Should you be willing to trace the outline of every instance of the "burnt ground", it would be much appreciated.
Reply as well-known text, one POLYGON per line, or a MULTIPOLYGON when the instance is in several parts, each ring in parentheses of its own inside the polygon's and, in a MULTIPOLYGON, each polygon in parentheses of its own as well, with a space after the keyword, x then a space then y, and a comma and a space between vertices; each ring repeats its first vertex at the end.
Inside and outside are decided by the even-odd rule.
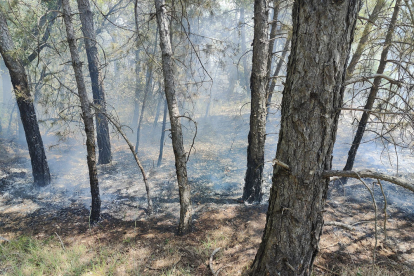
MULTIPOLYGON (((70 138, 64 143, 59 143, 51 136, 45 138, 45 144, 49 145, 48 158, 52 173, 53 183, 47 188, 34 188, 32 184, 29 159, 24 147, 2 141, 0 156, 0 236, 11 240, 26 235, 42 239, 58 234, 67 246, 80 243, 93 247, 97 245, 112 246, 132 262, 118 271, 116 275, 126 275, 133 265, 145 275, 160 275, 163 270, 174 268, 187 268, 190 275, 209 275, 208 258, 215 248, 222 247, 213 264, 217 267, 226 266, 219 275, 241 275, 252 262, 260 242, 266 216, 267 204, 248 206, 238 203, 242 190, 245 163, 248 117, 246 113, 221 109, 207 119, 199 118, 198 134, 189 165, 189 180, 192 186, 192 198, 194 209, 194 228, 192 233, 184 238, 175 235, 179 211, 178 195, 175 179, 174 164, 170 141, 166 138, 164 162, 160 168, 155 167, 158 151, 158 128, 152 129, 152 123, 148 122, 143 132, 152 134, 144 137, 139 155, 148 173, 154 197, 155 213, 152 217, 147 217, 145 189, 136 165, 125 143, 114 135, 112 139, 114 161, 108 165, 100 165, 98 169, 101 189, 103 219, 98 226, 90 228, 88 222, 90 200, 86 167, 86 155, 82 138, 70 138)), ((320 252, 314 271, 317 275, 338 273, 345 275, 345 267, 357 268, 369 266, 372 261, 375 240, 373 203, 366 188, 355 180, 350 180, 345 184, 332 181, 326 208, 325 221, 335 221, 352 225, 355 229, 349 230, 326 225, 320 244, 320 252)), ((383 212, 384 201, 378 185, 373 186, 377 205, 377 233, 376 264, 393 275, 414 275, 414 219, 413 194, 392 184, 383 183, 387 200, 387 241, 384 241, 383 212)), ((383 149, 374 143, 368 143, 361 146, 356 168, 365 168, 395 173, 395 167, 384 161, 395 157, 385 158, 383 149)), ((334 168, 341 168, 349 145, 349 129, 344 124, 338 134, 338 141, 335 149, 334 168)), ((411 177, 414 160, 407 152, 400 152, 399 175, 411 177)), ((266 161, 273 158, 277 141, 277 133, 267 136, 266 161)), ((264 202, 267 202, 270 184, 271 164, 265 163, 264 202)), ((189 123, 186 127, 187 133, 187 146, 191 144, 194 128, 189 123)), ((274 118, 269 126, 276 129, 278 121, 274 118)), ((374 181, 365 180, 370 187, 374 181)))

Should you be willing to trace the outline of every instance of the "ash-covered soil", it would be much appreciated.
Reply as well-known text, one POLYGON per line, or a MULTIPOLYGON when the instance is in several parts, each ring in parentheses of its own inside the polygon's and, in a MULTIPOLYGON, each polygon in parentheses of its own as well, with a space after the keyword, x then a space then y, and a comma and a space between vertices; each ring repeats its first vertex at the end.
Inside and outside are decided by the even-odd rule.
MULTIPOLYGON (((276 152, 278 121, 276 115, 269 121, 266 142, 264 200, 261 206, 246 206, 237 202, 241 196, 245 171, 248 125, 248 115, 245 109, 222 108, 209 117, 195 118, 198 123, 197 135, 188 165, 188 176, 191 185, 196 237, 210 227, 222 228, 224 223, 230 226, 225 235, 232 235, 236 242, 240 234, 240 242, 229 243, 221 256, 221 261, 225 262, 238 255, 241 259, 236 262, 243 266, 251 262, 260 240, 265 221, 265 214, 271 181, 271 162, 276 152), (243 224, 247 230, 251 221, 256 224, 254 233, 238 233, 243 224), (249 251, 235 250, 237 246, 243 247, 252 242, 249 251), (230 212, 243 213, 236 221, 230 212), (217 214, 221 219, 214 219, 213 214, 217 214)), ((67 236, 90 233, 89 237, 98 230, 88 230, 88 215, 90 203, 89 184, 86 162, 86 154, 83 138, 71 138, 59 144, 54 137, 44 136, 52 177, 52 184, 43 188, 33 187, 28 153, 25 147, 3 141, 0 157, 0 236, 12 239, 24 234, 46 235, 55 231, 67 236)), ((166 137, 163 162, 160 168, 156 167, 159 147, 160 121, 155 129, 149 120, 142 131, 139 156, 149 177, 155 210, 154 216, 149 218, 146 213, 146 196, 141 174, 125 142, 114 133, 112 137, 113 160, 111 164, 98 166, 102 203, 103 225, 122 224, 123 230, 138 224, 145 225, 148 233, 159 225, 168 224, 155 231, 173 234, 179 218, 179 201, 175 175, 174 160, 170 138, 166 137)), ((326 268, 334 268, 335 264, 348 263, 358 264, 371 262, 375 240, 374 221, 374 210, 371 197, 366 188, 356 180, 350 180, 345 184, 336 182, 331 185, 325 220, 341 222, 355 226, 353 231, 326 225, 320 244, 321 252, 318 262, 322 274, 326 268)), ((365 180, 374 190, 377 207, 377 261, 388 265, 396 263, 414 267, 414 194, 393 184, 383 183, 388 206, 387 241, 384 241, 383 210, 384 202, 382 193, 378 185, 373 185, 374 180, 365 180)), ((374 141, 360 145, 354 169, 372 169, 409 178, 413 175, 414 159, 408 150, 398 151, 398 173, 397 168, 397 156, 390 145, 385 148, 374 141)), ((346 117, 342 117, 334 152, 333 167, 338 170, 343 167, 352 138, 352 130, 346 117)), ((184 122, 186 149, 192 144, 195 127, 191 122, 184 122)), ((227 270, 228 275, 237 275, 243 269, 227 270)), ((134 133, 129 133, 130 140, 135 142, 134 133)))

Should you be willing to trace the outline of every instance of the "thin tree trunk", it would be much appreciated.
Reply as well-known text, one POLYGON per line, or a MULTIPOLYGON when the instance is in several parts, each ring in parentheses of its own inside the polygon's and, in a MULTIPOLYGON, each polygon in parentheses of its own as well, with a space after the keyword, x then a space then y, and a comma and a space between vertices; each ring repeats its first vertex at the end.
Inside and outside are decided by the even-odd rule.
MULTIPOLYGON (((142 105, 140 117, 138 124, 137 131, 137 138, 136 143, 135 152, 138 153, 139 144, 140 140, 140 132, 143 121, 144 115, 145 110, 148 97, 152 92, 153 87, 152 82, 153 84, 153 64, 151 60, 149 59, 148 61, 146 79, 146 83, 143 102, 142 105)), ((158 28, 156 32, 156 37, 153 49, 152 56, 154 56, 156 51, 157 42, 157 38, 158 28)))
POLYGON ((293 23, 292 49, 288 64, 286 84, 283 92, 281 126, 274 168, 265 229, 260 246, 249 275, 293 275, 298 276, 311 275, 313 263, 317 253, 323 222, 324 208, 329 181, 321 174, 332 167, 332 154, 343 96, 346 65, 352 41, 360 1, 348 0, 322 2, 318 1, 296 0, 293 5, 292 19, 293 23))
POLYGON ((246 173, 242 199, 247 202, 260 202, 262 198, 262 181, 264 161, 265 131, 266 133, 266 88, 268 81, 267 75, 268 49, 269 45, 268 40, 268 8, 266 0, 255 0, 254 9, 254 29, 253 52, 251 82, 250 86, 251 92, 250 130, 248 136, 247 161, 247 169, 246 173))
POLYGON ((249 94, 250 87, 249 78, 249 71, 247 66, 246 49, 246 43, 245 24, 245 12, 244 8, 240 8, 240 20, 239 22, 241 30, 241 48, 243 57, 242 57, 244 80, 245 85, 247 93, 249 94))
POLYGON ((281 0, 273 0, 273 15, 270 32, 269 41, 268 53, 267 58, 268 56, 267 67, 267 79, 268 79, 266 91, 269 93, 269 86, 271 82, 270 78, 273 56, 274 45, 276 40, 276 37, 278 33, 277 29, 277 25, 278 21, 277 21, 279 13, 279 1, 281 0))
MULTIPOLYGON (((380 62, 377 70, 377 74, 383 74, 387 63, 387 59, 388 53, 392 43, 392 40, 397 20, 401 2, 401 0, 397 0, 394 9, 392 17, 387 32, 386 36, 383 50, 382 50, 380 62)), ((357 152, 361 141, 363 137, 369 117, 369 112, 364 111, 361 118, 351 147, 348 153, 348 156, 346 164, 343 170, 352 170, 357 152)), ((381 82, 382 78, 380 77, 376 77, 371 88, 364 110, 372 110, 381 82)))
POLYGON ((139 104, 140 104, 139 100, 141 92, 141 82, 140 78, 141 68, 139 59, 140 51, 141 50, 136 50, 135 53, 135 84, 134 103, 134 111, 133 118, 131 123, 131 127, 134 127, 138 125, 139 111, 139 104))
POLYGON ((368 19, 368 20, 364 28, 361 38, 358 43, 358 45, 347 68, 347 77, 353 76, 352 75, 361 57, 369 38, 372 26, 376 21, 378 18, 380 13, 385 6, 386 2, 385 0, 377 0, 374 8, 368 19))
POLYGON ((32 170, 35 185, 40 186, 47 186, 50 182, 50 174, 42 139, 39 128, 31 94, 28 84, 28 80, 22 61, 16 58, 14 44, 11 37, 4 14, 0 10, 0 52, 8 69, 15 94, 21 117, 22 122, 26 136, 27 143, 31 160, 32 170))
POLYGON ((159 85, 158 93, 159 93, 157 104, 155 118, 154 116, 153 128, 155 128, 156 127, 158 122, 161 109, 161 106, 163 102, 163 99, 162 94, 160 88, 160 82, 159 85))
POLYGON ((266 120, 268 119, 269 111, 270 113, 271 102, 274 91, 276 85, 277 79, 276 77, 279 76, 280 71, 282 67, 285 62, 286 56, 289 50, 290 41, 290 37, 289 36, 286 40, 286 41, 284 46, 282 55, 276 67, 272 78, 269 83, 269 87, 267 91, 267 100, 266 105, 267 109, 266 116, 266 120))
POLYGON ((88 65, 91 81, 94 105, 99 106, 100 112, 96 113, 95 116, 97 136, 98 150, 99 154, 98 161, 99 164, 106 164, 110 163, 112 159, 111 150, 108 121, 104 114, 106 111, 106 105, 104 87, 102 75, 100 68, 95 29, 93 19, 93 13, 91 12, 89 0, 77 0, 82 26, 82 30, 84 37, 85 48, 87 53, 88 65))
POLYGON ((138 0, 135 0, 134 5, 135 30, 136 34, 136 42, 135 48, 136 46, 135 55, 135 85, 134 106, 134 112, 132 121, 131 126, 133 128, 138 125, 139 111, 139 101, 141 90, 141 86, 140 71, 141 73, 140 59, 139 54, 140 56, 139 41, 139 16, 138 18, 139 11, 138 0))
POLYGON ((178 229, 178 234, 185 234, 189 232, 191 227, 192 217, 191 197, 190 188, 187 177, 187 154, 184 148, 183 141, 183 137, 180 120, 180 115, 176 96, 174 78, 174 72, 172 58, 172 52, 169 25, 166 15, 166 8, 164 0, 155 0, 156 12, 160 36, 160 43, 162 54, 162 63, 164 79, 165 91, 169 112, 171 128, 172 143, 175 157, 175 162, 178 185, 179 189, 180 205, 180 221, 178 229))
POLYGON ((160 142, 160 147, 158 160, 157 165, 157 167, 160 167, 162 162, 164 145, 165 136, 166 120, 168 109, 167 102, 165 99, 164 104, 164 110, 162 128, 160 142))
POLYGON ((90 221, 92 225, 99 221, 100 217, 101 199, 100 201, 99 187, 96 164, 95 137, 93 118, 84 80, 82 72, 82 63, 80 60, 76 44, 76 39, 71 17, 71 10, 69 0, 62 0, 63 12, 63 16, 66 28, 67 38, 68 43, 72 60, 72 65, 74 70, 82 112, 82 118, 84 122, 86 137, 87 157, 87 161, 89 172, 90 184, 92 200, 92 208, 90 216, 90 221))

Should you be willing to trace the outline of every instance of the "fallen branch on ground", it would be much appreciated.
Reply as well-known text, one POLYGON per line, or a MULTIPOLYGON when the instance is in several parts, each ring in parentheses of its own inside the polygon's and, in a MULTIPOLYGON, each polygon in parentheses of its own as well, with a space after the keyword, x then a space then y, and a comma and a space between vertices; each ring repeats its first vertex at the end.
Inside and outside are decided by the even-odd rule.
POLYGON ((216 271, 214 270, 213 265, 213 261, 214 255, 222 248, 216 248, 212 253, 209 260, 209 267, 213 275, 216 276, 219 274, 217 273, 221 270, 216 271))
POLYGON ((322 175, 322 176, 326 178, 333 177, 347 177, 359 179, 361 178, 365 178, 378 179, 386 181, 395 184, 411 191, 414 192, 414 185, 402 178, 392 176, 368 170, 356 171, 348 171, 334 170, 330 170, 328 171, 324 171, 322 175))
POLYGON ((355 227, 354 226, 339 222, 331 221, 329 221, 324 223, 324 226, 335 226, 343 228, 347 230, 351 230, 349 231, 355 230, 355 227))

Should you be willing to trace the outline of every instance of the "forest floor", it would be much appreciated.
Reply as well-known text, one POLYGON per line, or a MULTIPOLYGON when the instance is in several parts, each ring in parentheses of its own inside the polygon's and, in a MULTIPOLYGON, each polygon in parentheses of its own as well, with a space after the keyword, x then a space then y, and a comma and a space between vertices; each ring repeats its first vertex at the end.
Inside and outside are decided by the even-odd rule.
MULTIPOLYGON (((198 119, 198 134, 189 165, 189 180, 191 185, 194 210, 194 229, 188 236, 176 236, 179 208, 173 157, 170 140, 166 139, 163 165, 158 169, 154 165, 158 156, 159 126, 154 129, 149 121, 141 133, 152 133, 142 138, 139 155, 148 173, 154 198, 155 214, 149 218, 146 213, 146 198, 141 176, 131 154, 124 143, 113 136, 113 163, 98 167, 102 201, 102 220, 96 227, 90 227, 88 222, 90 198, 85 153, 81 138, 58 143, 55 138, 45 136, 53 182, 48 188, 33 188, 30 173, 30 161, 24 148, 2 141, 1 145, 11 145, 0 148, 0 236, 10 242, 0 240, 0 274, 9 275, 211 275, 210 256, 217 247, 222 249, 215 254, 212 264, 214 270, 220 269, 220 275, 243 275, 251 264, 260 243, 265 223, 271 172, 271 162, 265 163, 264 203, 260 205, 245 205, 238 202, 243 184, 248 128, 248 116, 246 112, 223 110, 216 111, 214 116, 198 119)), ((373 203, 364 185, 350 179, 346 184, 332 181, 326 206, 325 221, 334 221, 352 225, 352 230, 326 225, 320 243, 320 253, 314 265, 314 275, 414 275, 414 195, 391 184, 383 183, 387 201, 387 241, 384 241, 384 201, 379 186, 366 181, 374 190, 377 206, 377 247, 375 247, 375 219, 373 203), (376 266, 371 266, 375 248, 376 266)), ((393 172, 394 167, 381 159, 393 160, 393 155, 383 159, 384 150, 371 142, 360 147, 359 158, 354 167, 393 172)), ((339 132, 334 154, 334 168, 341 168, 353 131, 344 123, 339 132)), ((408 152, 400 152, 399 175, 412 178, 414 160, 408 152)), ((266 160, 273 159, 277 141, 277 134, 267 136, 266 160)), ((194 127, 189 123, 185 128, 187 132, 187 147, 191 144, 194 127)), ((270 120, 271 128, 277 129, 278 119, 270 120)))

